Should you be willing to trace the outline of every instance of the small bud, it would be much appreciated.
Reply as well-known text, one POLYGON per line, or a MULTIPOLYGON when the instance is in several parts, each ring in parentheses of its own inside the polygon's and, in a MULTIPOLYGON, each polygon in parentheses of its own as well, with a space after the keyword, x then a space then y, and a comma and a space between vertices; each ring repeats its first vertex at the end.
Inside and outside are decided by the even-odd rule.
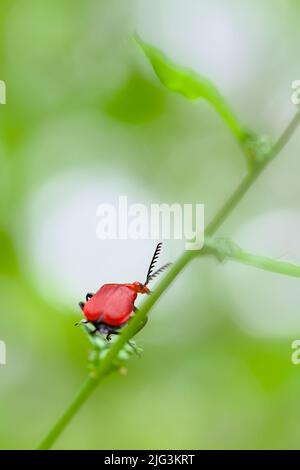
POLYGON ((119 371, 120 375, 125 376, 127 376, 128 372, 128 369, 124 366, 123 366, 119 368, 119 371))

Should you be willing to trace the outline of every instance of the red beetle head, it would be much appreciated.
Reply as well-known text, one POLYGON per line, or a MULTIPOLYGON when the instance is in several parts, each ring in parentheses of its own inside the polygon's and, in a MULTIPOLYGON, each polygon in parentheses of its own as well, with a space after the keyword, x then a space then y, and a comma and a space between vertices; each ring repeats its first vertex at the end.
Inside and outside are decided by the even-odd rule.
POLYGON ((136 281, 132 283, 131 286, 136 293, 146 294, 150 294, 150 291, 148 287, 137 281, 136 281))
POLYGON ((151 294, 150 290, 147 286, 151 280, 161 273, 162 272, 168 267, 170 266, 170 263, 166 264, 159 269, 157 271, 153 272, 154 267, 156 263, 160 253, 162 243, 159 243, 157 246, 153 256, 150 264, 145 282, 146 283, 141 283, 137 281, 134 282, 134 283, 127 285, 137 293, 146 294, 151 294))

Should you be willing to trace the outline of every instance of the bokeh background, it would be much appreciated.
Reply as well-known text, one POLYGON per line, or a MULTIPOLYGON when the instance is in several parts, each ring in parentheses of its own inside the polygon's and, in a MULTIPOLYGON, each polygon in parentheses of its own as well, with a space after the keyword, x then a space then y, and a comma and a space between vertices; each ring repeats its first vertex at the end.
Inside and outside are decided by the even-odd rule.
MULTIPOLYGON (((83 332, 72 325, 82 317, 76 303, 103 283, 143 280, 155 241, 100 241, 96 236, 96 207, 102 202, 115 202, 119 195, 127 195, 131 202, 205 203, 207 223, 246 172, 245 162, 233 136, 209 105, 203 101, 189 102, 163 89, 132 37, 133 32, 165 51, 174 60, 212 78, 244 124, 274 141, 296 111, 290 100, 292 80, 299 79, 300 5, 297 0, 234 1, 166 0, 0 0, 0 79, 7 83, 7 104, 0 107, 0 248, 0 294, 1 298, 0 339, 7 343, 7 365, 0 367, 0 447, 4 449, 34 448, 75 393, 85 377, 89 344, 83 332)), ((300 338, 300 281, 230 263, 221 265, 209 259, 193 262, 151 312, 150 322, 137 341, 144 348, 143 359, 132 358, 127 377, 112 375, 90 399, 54 446, 59 449, 298 448, 300 440, 300 366, 291 365, 291 341, 300 338)), ((277 159, 272 163, 219 232, 253 252, 300 262, 299 131, 277 159)), ((179 243, 165 242, 162 262, 175 259, 184 246, 179 243)))

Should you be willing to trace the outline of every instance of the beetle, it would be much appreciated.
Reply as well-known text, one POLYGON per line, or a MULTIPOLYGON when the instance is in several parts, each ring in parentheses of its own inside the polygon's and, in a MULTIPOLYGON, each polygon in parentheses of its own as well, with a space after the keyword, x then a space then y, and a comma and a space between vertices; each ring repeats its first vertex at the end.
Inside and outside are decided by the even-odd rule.
MULTIPOLYGON (((112 334, 119 334, 119 330, 124 327, 137 309, 134 305, 138 294, 152 294, 148 286, 150 281, 169 267, 171 263, 167 263, 153 273, 154 267, 158 259, 161 249, 162 243, 158 243, 149 266, 145 282, 143 283, 136 281, 132 283, 118 284, 103 284, 95 294, 90 293, 86 294, 86 302, 79 302, 79 305, 83 312, 85 319, 81 323, 89 323, 94 326, 94 330, 90 332, 92 335, 98 332, 105 335, 107 340, 110 340, 112 334)), ((140 329, 145 325, 146 321, 141 325, 140 329)))

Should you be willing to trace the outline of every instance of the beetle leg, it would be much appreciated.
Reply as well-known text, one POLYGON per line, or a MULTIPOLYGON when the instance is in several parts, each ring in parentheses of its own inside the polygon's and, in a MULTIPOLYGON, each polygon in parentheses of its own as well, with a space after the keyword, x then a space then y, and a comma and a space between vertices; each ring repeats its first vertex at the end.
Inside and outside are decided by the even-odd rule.
POLYGON ((78 304, 81 309, 82 311, 85 304, 84 303, 84 302, 79 302, 79 304, 78 304))
POLYGON ((107 331, 106 340, 109 341, 111 340, 111 335, 118 335, 120 334, 119 331, 115 330, 116 329, 107 328, 107 331))
POLYGON ((95 295, 92 293, 87 293, 86 296, 86 301, 87 301, 95 295))
POLYGON ((86 320, 82 320, 80 321, 75 323, 74 326, 76 326, 76 327, 82 324, 86 324, 89 322, 86 320))
POLYGON ((141 358, 141 354, 140 353, 134 344, 130 341, 128 341, 128 343, 139 358, 141 358))
POLYGON ((93 323, 93 324, 95 328, 95 332, 92 332, 93 335, 96 331, 97 331, 102 334, 105 335, 105 339, 109 342, 111 339, 111 335, 114 334, 119 334, 119 332, 114 328, 100 322, 98 323, 93 323))
POLYGON ((89 334, 91 335, 95 335, 96 334, 98 330, 96 326, 91 322, 87 320, 82 320, 80 323, 84 324, 85 331, 89 334), (95 329, 92 331, 88 328, 89 327, 85 325, 89 325, 87 324, 92 325, 93 325, 95 329))

